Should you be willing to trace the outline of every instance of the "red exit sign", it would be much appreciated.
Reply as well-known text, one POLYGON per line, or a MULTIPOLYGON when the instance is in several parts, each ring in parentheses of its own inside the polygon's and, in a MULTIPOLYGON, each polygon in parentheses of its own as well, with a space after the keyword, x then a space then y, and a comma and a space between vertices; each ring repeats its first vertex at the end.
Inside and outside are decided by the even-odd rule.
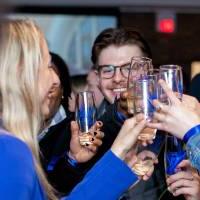
POLYGON ((157 31, 164 33, 174 33, 175 31, 175 21, 173 19, 167 18, 165 19, 161 19, 159 22, 158 28, 159 30, 157 31))
POLYGON ((174 33, 176 30, 176 25, 175 14, 171 12, 159 12, 158 14, 157 12, 156 27, 158 32, 165 33, 174 33))

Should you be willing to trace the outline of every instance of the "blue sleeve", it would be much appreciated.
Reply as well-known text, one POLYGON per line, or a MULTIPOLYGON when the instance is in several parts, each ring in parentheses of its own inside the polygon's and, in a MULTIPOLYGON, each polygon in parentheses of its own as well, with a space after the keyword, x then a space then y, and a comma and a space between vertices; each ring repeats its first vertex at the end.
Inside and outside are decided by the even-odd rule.
POLYGON ((188 156, 191 163, 193 167, 194 167, 200 171, 200 132, 197 133, 191 137, 189 139, 186 145, 187 155, 188 156))
POLYGON ((31 199, 31 196, 34 183, 33 181, 35 177, 34 165, 33 164, 32 155, 30 151, 26 145, 22 142, 15 138, 10 136, 4 136, 0 135, 0 191, 0 199, 9 200, 26 200, 31 199))
POLYGON ((125 163, 113 154, 112 151, 108 151, 95 165, 87 174, 81 183, 78 184, 68 197, 63 198, 63 200, 72 200, 70 199, 77 200, 111 200, 115 200, 119 198, 121 194, 125 191, 134 183, 138 180, 138 178, 125 163))

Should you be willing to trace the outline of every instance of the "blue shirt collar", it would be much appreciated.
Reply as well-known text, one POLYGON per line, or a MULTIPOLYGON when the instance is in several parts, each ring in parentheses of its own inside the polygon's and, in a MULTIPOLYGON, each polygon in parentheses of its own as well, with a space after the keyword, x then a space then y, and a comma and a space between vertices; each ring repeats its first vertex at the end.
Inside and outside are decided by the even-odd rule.
POLYGON ((50 128, 58 124, 62 121, 67 117, 66 114, 66 113, 64 108, 61 104, 58 110, 55 114, 48 126, 44 129, 42 131, 38 136, 38 137, 39 142, 42 138, 43 140, 43 138, 49 130, 50 128))

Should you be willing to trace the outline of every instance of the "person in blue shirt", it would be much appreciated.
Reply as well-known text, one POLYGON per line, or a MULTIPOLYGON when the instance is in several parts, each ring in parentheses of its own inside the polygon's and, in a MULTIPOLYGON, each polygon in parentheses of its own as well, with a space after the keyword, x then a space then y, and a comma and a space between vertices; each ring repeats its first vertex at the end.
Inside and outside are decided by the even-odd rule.
MULTIPOLYGON (((7 19, 0 22, 0 56, 1 60, 0 65, 0 114, 1 118, 0 141, 0 150, 1 154, 0 159, 0 199, 11 200, 29 200, 43 200, 45 199, 54 200, 58 199, 54 190, 47 180, 40 164, 39 153, 38 140, 37 136, 42 126, 44 118, 49 111, 50 98, 49 93, 53 85, 59 82, 58 76, 56 76, 52 68, 51 61, 46 41, 41 31, 32 21, 26 20, 11 20, 7 19)), ((136 118, 131 118, 126 120, 110 150, 104 155, 86 175, 82 182, 80 182, 68 196, 63 198, 68 200, 73 199, 84 199, 88 200, 93 199, 97 199, 114 200, 133 184, 137 182, 139 179, 131 168, 136 161, 135 157, 128 157, 129 150, 133 147, 141 130, 145 127, 146 123, 142 118, 136 123, 136 118)), ((72 122, 71 127, 73 140, 79 140, 79 129, 76 122, 72 122)), ((149 177, 153 169, 150 169, 143 177, 139 177, 145 180, 149 177)))

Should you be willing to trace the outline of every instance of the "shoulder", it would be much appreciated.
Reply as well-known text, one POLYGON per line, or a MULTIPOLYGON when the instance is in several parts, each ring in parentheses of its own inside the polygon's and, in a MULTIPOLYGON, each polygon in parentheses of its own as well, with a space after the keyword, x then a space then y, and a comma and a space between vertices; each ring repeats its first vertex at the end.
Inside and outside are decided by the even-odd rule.
POLYGON ((0 159, 2 162, 5 162, 10 165, 19 163, 21 165, 28 165, 32 168, 33 163, 33 159, 31 151, 27 145, 24 142, 17 138, 11 135, 8 134, 10 133, 6 133, 0 130, 0 150, 1 154, 0 159))
POLYGON ((26 143, 21 140, 13 136, 8 133, 4 133, 6 132, 0 130, 0 149, 5 150, 12 149, 13 152, 16 148, 18 151, 22 150, 27 153, 30 154, 31 154, 31 152, 29 148, 26 143))
POLYGON ((0 130, 0 153, 1 151, 0 162, 0 199, 6 196, 6 199, 29 199, 33 193, 34 189, 34 185, 38 179, 36 174, 35 167, 32 154, 29 148, 24 142, 19 139, 0 130))

